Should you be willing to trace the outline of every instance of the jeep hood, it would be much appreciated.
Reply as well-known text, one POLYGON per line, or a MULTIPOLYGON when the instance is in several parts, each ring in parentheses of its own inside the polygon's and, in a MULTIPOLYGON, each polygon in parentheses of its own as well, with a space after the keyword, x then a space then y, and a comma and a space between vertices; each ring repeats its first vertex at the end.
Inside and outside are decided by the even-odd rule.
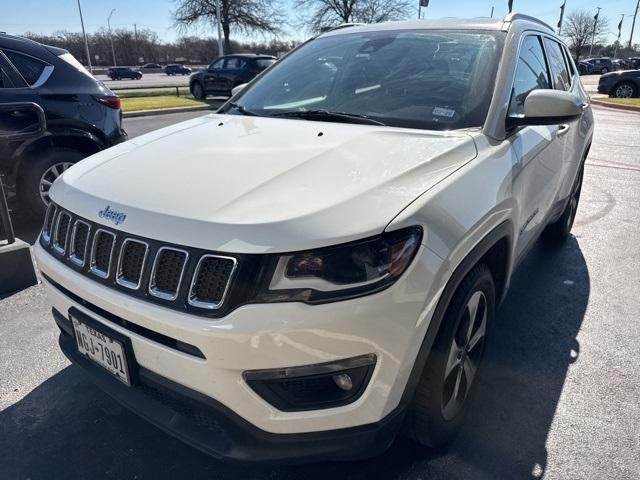
POLYGON ((416 198, 476 155, 474 143, 470 136, 461 132, 437 132, 364 125, 211 114, 147 134, 93 155, 67 171, 52 187, 51 197, 56 203, 85 218, 119 230, 162 241, 219 251, 253 253, 294 251, 345 242, 381 233, 392 219, 416 198), (107 208, 117 215, 98 215, 107 208))

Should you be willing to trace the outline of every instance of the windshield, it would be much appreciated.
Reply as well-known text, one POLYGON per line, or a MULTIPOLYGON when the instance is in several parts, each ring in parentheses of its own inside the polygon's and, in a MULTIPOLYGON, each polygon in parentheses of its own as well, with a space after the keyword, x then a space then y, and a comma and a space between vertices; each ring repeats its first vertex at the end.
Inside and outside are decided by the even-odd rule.
MULTIPOLYGON (((503 32, 425 30, 417 31, 402 30, 345 34, 321 37, 304 45, 283 59, 247 90, 227 111, 232 113, 299 118, 304 118, 304 112, 335 112, 369 118, 389 126, 442 130, 483 126, 489 105, 495 76, 504 36, 503 32)), ((330 121, 348 121, 348 115, 325 116, 330 121)))

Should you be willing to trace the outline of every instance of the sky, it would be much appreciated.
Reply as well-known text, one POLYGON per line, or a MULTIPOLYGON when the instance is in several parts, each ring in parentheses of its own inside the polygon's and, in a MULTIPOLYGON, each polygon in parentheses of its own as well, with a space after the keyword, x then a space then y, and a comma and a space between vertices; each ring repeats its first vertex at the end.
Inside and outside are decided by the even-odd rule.
MULTIPOLYGON (((171 12, 175 7, 174 0, 81 0, 85 25, 89 33, 106 26, 110 10, 115 9, 111 22, 112 28, 133 28, 134 24, 139 28, 147 28, 156 32, 161 39, 171 41, 181 35, 173 26, 171 12)), ((60 30, 81 31, 77 0, 0 0, 0 30, 13 34, 20 34, 28 31, 36 33, 52 33, 60 30)), ((489 16, 494 6, 494 17, 501 17, 507 13, 507 0, 431 0, 425 14, 428 18, 489 16)), ((601 15, 609 18, 608 40, 612 42, 617 36, 617 26, 622 14, 626 14, 621 39, 625 43, 629 39, 632 17, 637 0, 567 0, 566 14, 577 9, 583 9, 595 13, 597 7, 602 7, 601 15)), ((514 11, 533 15, 553 26, 557 25, 562 0, 514 0, 514 11)), ((297 21, 293 8, 294 0, 280 0, 289 19, 289 24, 297 21)), ((301 40, 308 36, 292 25, 286 25, 286 37, 301 40)), ((640 43, 640 17, 636 22, 634 43, 640 43)), ((198 34, 213 35, 214 29, 199 29, 198 34)), ((416 17, 418 0, 416 2, 416 17)))

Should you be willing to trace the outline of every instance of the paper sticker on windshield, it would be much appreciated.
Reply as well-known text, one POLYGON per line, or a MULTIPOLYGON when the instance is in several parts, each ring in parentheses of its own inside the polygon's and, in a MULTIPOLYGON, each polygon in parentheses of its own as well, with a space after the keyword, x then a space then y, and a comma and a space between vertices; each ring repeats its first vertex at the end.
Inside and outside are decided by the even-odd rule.
POLYGON ((435 117, 436 116, 451 118, 455 115, 455 110, 439 107, 434 107, 432 113, 435 117))

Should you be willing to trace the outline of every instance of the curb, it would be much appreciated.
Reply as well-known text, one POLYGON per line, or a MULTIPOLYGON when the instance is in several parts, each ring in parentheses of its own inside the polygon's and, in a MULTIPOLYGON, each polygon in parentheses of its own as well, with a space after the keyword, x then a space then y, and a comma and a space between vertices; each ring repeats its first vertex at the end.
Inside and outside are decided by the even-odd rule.
POLYGON ((146 116, 152 116, 176 113, 180 113, 200 111, 217 110, 218 107, 215 107, 211 105, 197 105, 199 106, 176 107, 161 109, 142 110, 126 112, 123 112, 123 118, 132 118, 146 116))
POLYGON ((591 103, 596 105, 614 109, 630 111, 635 112, 640 112, 640 106, 628 105, 621 104, 610 102, 591 99, 591 103))

